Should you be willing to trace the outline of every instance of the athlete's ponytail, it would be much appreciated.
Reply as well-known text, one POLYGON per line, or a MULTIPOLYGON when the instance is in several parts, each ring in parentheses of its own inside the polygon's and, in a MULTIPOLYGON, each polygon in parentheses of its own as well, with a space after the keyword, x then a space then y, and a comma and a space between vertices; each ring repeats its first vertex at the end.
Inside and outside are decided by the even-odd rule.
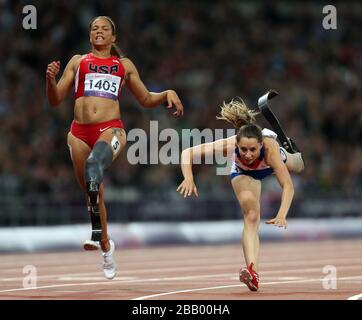
POLYGON ((238 98, 232 100, 228 103, 223 102, 223 104, 221 107, 220 116, 217 116, 217 119, 225 120, 229 122, 239 129, 235 139, 239 142, 242 137, 253 138, 257 139, 258 143, 262 141, 262 133, 261 129, 255 122, 255 116, 260 113, 249 109, 242 99, 238 98))
POLYGON ((112 56, 117 56, 118 58, 122 58, 124 56, 121 50, 118 46, 117 44, 113 43, 111 47, 111 51, 110 52, 112 56))
POLYGON ((236 128, 240 128, 242 126, 247 124, 251 124, 255 122, 255 116, 259 113, 252 110, 250 110, 241 98, 236 99, 232 99, 229 103, 223 102, 221 107, 220 116, 217 116, 217 119, 225 120, 233 124, 236 128))

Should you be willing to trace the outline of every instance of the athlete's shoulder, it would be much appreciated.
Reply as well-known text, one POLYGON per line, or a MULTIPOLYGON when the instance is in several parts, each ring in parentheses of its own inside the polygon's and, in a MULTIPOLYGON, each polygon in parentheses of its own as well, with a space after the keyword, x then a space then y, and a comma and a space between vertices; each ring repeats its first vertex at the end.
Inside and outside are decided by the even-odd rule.
POLYGON ((132 63, 131 59, 125 56, 122 56, 118 58, 120 61, 127 63, 132 63))
POLYGON ((266 137, 264 139, 263 137, 263 142, 265 149, 265 163, 273 168, 274 168, 276 162, 276 158, 277 160, 278 163, 280 159, 281 161, 280 151, 280 147, 277 141, 272 138, 266 137))
POLYGON ((134 62, 133 64, 132 60, 126 57, 123 57, 119 58, 119 59, 125 67, 126 68, 131 69, 136 68, 134 62))
POLYGON ((79 67, 82 61, 86 58, 88 54, 76 54, 70 59, 69 64, 75 72, 79 67))
POLYGON ((279 153, 279 146, 278 142, 274 139, 269 137, 263 137, 263 142, 265 149, 266 156, 270 155, 272 153, 279 153))
POLYGON ((263 142, 266 148, 270 147, 272 148, 279 147, 279 145, 277 141, 273 138, 267 137, 263 137, 263 142))
POLYGON ((68 64, 72 66, 75 66, 79 64, 80 62, 86 55, 79 54, 75 54, 75 56, 74 54, 70 60, 69 60, 68 64))
POLYGON ((74 62, 83 58, 88 54, 75 54, 75 56, 74 54, 70 60, 69 59, 70 63, 72 61, 74 61, 74 62))
POLYGON ((132 60, 126 57, 122 57, 124 58, 120 58, 120 60, 122 63, 128 78, 129 75, 133 74, 138 75, 138 71, 135 65, 132 61, 132 60))

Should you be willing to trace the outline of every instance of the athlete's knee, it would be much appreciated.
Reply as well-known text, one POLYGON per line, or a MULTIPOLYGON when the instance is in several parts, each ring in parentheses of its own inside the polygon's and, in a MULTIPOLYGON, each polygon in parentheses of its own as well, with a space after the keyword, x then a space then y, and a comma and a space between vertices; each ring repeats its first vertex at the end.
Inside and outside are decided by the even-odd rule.
POLYGON ((108 143, 104 141, 98 141, 95 145, 88 158, 86 161, 85 167, 84 178, 86 185, 87 192, 89 199, 90 204, 93 206, 99 203, 99 196, 100 186, 103 180, 104 170, 112 163, 113 159, 113 153, 112 149, 108 143))
POLYGON ((296 173, 302 173, 300 172, 304 171, 305 166, 303 158, 301 153, 295 153, 294 156, 293 167, 291 171, 295 172, 296 173))
POLYGON ((294 172, 298 174, 303 172, 304 170, 304 165, 302 164, 298 166, 294 171, 294 172))
POLYGON ((302 173, 300 172, 304 171, 305 167, 304 159, 303 158, 302 153, 300 153, 300 158, 299 165, 297 171, 297 173, 302 173))
POLYGON ((244 211, 244 223, 248 225, 255 225, 259 224, 260 220, 260 215, 258 210, 253 209, 249 209, 244 211))
POLYGON ((88 182, 93 178, 95 180, 99 183, 101 183, 103 179, 103 172, 102 167, 100 161, 95 155, 91 153, 89 157, 87 159, 85 165, 85 181, 88 182))
POLYGON ((99 184, 103 181, 103 174, 105 169, 109 167, 113 160, 113 152, 111 146, 107 142, 103 141, 98 141, 95 145, 88 158, 85 165, 85 181, 88 182, 92 180, 99 184))
POLYGON ((244 215, 244 219, 246 223, 255 224, 260 220, 259 209, 259 205, 253 193, 249 192, 243 192, 239 197, 239 201, 244 215))
POLYGON ((254 204, 256 200, 255 201, 255 196, 251 193, 253 192, 245 191, 240 194, 238 198, 239 198, 240 205, 244 208, 250 208, 250 206, 254 204))

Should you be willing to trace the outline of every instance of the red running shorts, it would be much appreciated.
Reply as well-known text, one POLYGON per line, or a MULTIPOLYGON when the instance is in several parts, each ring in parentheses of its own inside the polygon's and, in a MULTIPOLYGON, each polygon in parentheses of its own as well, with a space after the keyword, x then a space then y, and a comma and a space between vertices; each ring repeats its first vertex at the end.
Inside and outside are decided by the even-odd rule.
POLYGON ((70 131, 73 135, 86 143, 92 148, 102 133, 108 129, 113 128, 125 128, 123 123, 120 119, 110 120, 110 121, 93 124, 82 124, 78 123, 73 120, 70 131))

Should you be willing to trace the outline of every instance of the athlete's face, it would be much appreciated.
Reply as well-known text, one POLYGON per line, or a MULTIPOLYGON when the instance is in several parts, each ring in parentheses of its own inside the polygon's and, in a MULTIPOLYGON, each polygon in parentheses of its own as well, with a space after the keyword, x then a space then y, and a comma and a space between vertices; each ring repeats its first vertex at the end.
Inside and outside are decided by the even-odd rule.
POLYGON ((99 18, 94 21, 91 26, 90 35, 90 41, 93 46, 105 46, 110 45, 115 42, 116 38, 112 33, 112 27, 111 23, 107 19, 101 18, 99 18))
POLYGON ((249 165, 253 163, 260 155, 260 150, 262 146, 262 145, 256 138, 252 138, 242 137, 237 144, 239 149, 240 155, 243 161, 249 165))

